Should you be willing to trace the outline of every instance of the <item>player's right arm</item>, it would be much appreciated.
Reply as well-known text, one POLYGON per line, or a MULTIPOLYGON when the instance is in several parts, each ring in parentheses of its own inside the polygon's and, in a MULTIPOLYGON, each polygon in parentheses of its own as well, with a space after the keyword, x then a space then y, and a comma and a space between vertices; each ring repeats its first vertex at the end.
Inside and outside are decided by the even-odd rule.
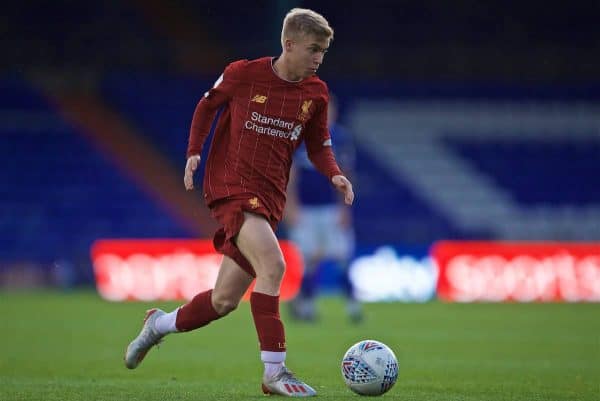
POLYGON ((199 164, 203 145, 210 132, 211 125, 219 108, 228 103, 230 99, 234 96, 236 88, 241 80, 241 70, 248 60, 242 60, 229 64, 210 90, 206 92, 195 108, 192 120, 189 136, 187 152, 187 160, 184 177, 184 185, 187 190, 193 189, 193 175, 199 164))

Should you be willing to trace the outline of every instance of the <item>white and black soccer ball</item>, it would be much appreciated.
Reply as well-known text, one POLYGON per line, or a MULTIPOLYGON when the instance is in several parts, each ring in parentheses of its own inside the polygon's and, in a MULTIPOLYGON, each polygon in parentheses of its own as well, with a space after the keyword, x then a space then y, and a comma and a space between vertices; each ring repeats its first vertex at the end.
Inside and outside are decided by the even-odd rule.
POLYGON ((371 340, 363 340, 350 347, 343 357, 341 365, 341 372, 346 384, 351 390, 360 395, 374 396, 383 394, 392 388, 397 379, 399 370, 397 358, 392 350, 387 346, 379 341, 371 340))

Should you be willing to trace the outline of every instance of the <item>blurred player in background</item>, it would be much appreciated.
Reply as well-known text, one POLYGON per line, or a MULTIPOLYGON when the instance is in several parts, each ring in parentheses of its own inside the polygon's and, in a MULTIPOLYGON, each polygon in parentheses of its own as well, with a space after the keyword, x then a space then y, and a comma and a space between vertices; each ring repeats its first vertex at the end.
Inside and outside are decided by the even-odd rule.
MULTIPOLYGON (((292 316, 298 320, 313 321, 317 319, 315 300, 317 292, 319 269, 327 261, 334 261, 340 270, 341 285, 347 300, 347 314, 354 323, 362 320, 361 306, 355 298, 353 288, 348 275, 348 265, 353 256, 355 243, 351 210, 344 205, 344 200, 318 172, 312 164, 305 149, 301 148, 295 155, 288 187, 288 197, 285 213, 285 221, 289 232, 289 236, 299 247, 303 255, 305 269, 300 294, 290 303, 292 316)), ((336 158, 347 176, 351 177, 355 162, 355 148, 350 133, 337 123, 338 115, 338 106, 335 97, 330 95, 328 114, 328 125, 336 158)))
POLYGON ((294 152, 303 140, 313 165, 343 194, 346 204, 352 204, 354 196, 351 184, 338 167, 332 150, 329 132, 327 128, 328 90, 326 84, 315 75, 333 38, 333 30, 321 15, 307 9, 293 9, 285 16, 281 38, 283 50, 280 56, 238 61, 229 64, 214 85, 199 102, 194 113, 190 133, 184 181, 187 190, 193 189, 193 175, 198 166, 203 145, 218 110, 224 108, 217 124, 207 160, 203 186, 203 196, 213 216, 221 225, 213 240, 216 249, 224 255, 214 289, 198 294, 188 303, 169 313, 154 308, 147 312, 142 332, 127 346, 125 365, 132 369, 138 366, 148 351, 167 334, 194 330, 226 315, 237 307, 240 300, 254 279, 256 283, 250 298, 251 309, 259 341, 264 370, 262 385, 263 393, 302 397, 316 395, 315 390, 295 377, 285 366, 286 346, 284 329, 279 312, 279 292, 285 268, 283 256, 274 232, 283 215, 288 180, 294 152))

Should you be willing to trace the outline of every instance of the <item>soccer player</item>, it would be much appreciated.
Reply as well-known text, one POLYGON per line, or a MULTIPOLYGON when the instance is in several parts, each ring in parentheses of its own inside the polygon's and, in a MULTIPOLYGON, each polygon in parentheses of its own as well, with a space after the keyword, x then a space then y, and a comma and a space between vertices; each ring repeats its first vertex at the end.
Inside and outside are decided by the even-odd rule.
POLYGON ((250 299, 251 309, 260 345, 261 359, 265 367, 262 379, 263 393, 290 396, 314 396, 316 391, 293 375, 285 366, 286 350, 284 327, 279 315, 279 291, 286 265, 274 231, 282 217, 293 152, 303 141, 314 165, 343 194, 346 205, 352 204, 354 197, 352 185, 339 169, 332 151, 330 134, 327 127, 328 91, 327 85, 315 75, 333 38, 333 31, 324 17, 311 10, 294 8, 284 18, 281 40, 283 49, 280 56, 238 61, 229 64, 214 85, 198 103, 192 119, 184 180, 187 191, 193 189, 193 175, 199 164, 202 147, 218 109, 223 107, 209 151, 203 185, 204 198, 213 216, 221 225, 213 240, 216 249, 224 255, 214 289, 198 294, 188 303, 169 313, 154 308, 148 311, 141 332, 128 346, 125 357, 126 366, 132 369, 138 366, 148 351, 167 334, 194 330, 226 315, 235 309, 252 281, 256 280, 250 299))
MULTIPOLYGON (((284 221, 288 228, 290 238, 299 245, 306 265, 300 293, 294 301, 290 303, 292 315, 296 319, 310 322, 317 319, 315 300, 317 293, 318 270, 325 261, 334 262, 341 271, 341 285, 346 297, 346 308, 349 318, 356 323, 362 320, 361 306, 354 296, 354 289, 348 275, 348 265, 354 252, 354 234, 350 210, 343 205, 343 200, 322 176, 315 170, 303 146, 296 154, 291 171, 284 221)), ((328 111, 328 124, 336 157, 346 174, 351 174, 355 160, 355 149, 351 135, 338 122, 338 108, 334 96, 330 95, 328 111)))

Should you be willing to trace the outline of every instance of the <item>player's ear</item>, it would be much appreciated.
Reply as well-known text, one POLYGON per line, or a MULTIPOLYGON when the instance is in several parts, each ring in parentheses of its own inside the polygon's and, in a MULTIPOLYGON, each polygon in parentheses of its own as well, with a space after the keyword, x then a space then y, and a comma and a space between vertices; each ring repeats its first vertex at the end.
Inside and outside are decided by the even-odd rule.
POLYGON ((293 41, 290 39, 285 39, 284 42, 284 50, 290 52, 293 46, 293 41))

